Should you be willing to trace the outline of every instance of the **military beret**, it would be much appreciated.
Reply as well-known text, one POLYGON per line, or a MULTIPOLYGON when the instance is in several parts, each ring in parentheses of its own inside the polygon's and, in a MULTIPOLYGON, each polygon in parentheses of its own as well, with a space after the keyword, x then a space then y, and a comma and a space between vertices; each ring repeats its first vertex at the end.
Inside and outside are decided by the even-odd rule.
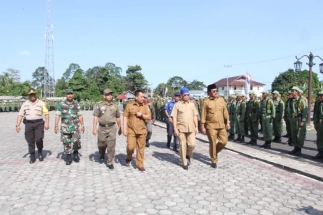
POLYGON ((256 95, 255 91, 251 90, 249 92, 249 96, 251 94, 256 95))
POLYGON ((299 89, 299 93, 303 93, 303 90, 299 89))
POLYGON ((29 95, 32 94, 36 94, 36 90, 33 88, 31 88, 29 89, 27 94, 29 95))
POLYGON ((207 91, 211 91, 212 89, 216 89, 216 87, 217 89, 216 84, 213 83, 213 84, 208 85, 207 87, 207 91))
POLYGON ((66 94, 71 93, 73 93, 73 89, 66 89, 65 92, 66 94))
POLYGON ((276 94, 280 95, 280 93, 276 90, 272 92, 272 94, 276 94))
POLYGON ((110 88, 109 88, 108 88, 104 90, 104 94, 114 93, 113 92, 110 88))

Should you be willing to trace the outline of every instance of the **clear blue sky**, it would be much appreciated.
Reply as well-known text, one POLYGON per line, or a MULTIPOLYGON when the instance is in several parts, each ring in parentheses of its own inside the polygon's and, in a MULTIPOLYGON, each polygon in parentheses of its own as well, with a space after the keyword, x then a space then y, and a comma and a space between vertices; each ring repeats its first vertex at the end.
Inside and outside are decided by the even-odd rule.
MULTIPOLYGON (((254 80, 267 84, 266 88, 270 89, 270 84, 279 73, 293 67, 296 55, 309 54, 310 50, 316 55, 323 57, 323 32, 322 25, 323 15, 322 11, 323 5, 323 0, 302 1, 296 0, 272 0, 268 1, 244 0, 127 0, 53 0, 54 49, 55 69, 55 78, 60 78, 70 63, 78 63, 84 71, 94 66, 102 66, 109 61, 122 68, 124 76, 128 65, 138 64, 143 68, 142 72, 153 88, 160 83, 166 82, 170 77, 180 76, 189 81, 196 79, 208 84, 228 76, 244 75, 248 70, 254 80), (233 65, 227 68, 223 65, 233 65)), ((31 75, 36 68, 45 64, 45 42, 44 37, 46 21, 46 0, 12 0, 0 2, 0 73, 9 68, 14 68, 21 71, 21 80, 32 80, 31 75)), ((322 61, 316 58, 317 65, 313 67, 314 72, 319 72, 318 64, 322 61)), ((305 58, 303 64, 303 69, 308 69, 305 58)), ((321 73, 318 78, 323 79, 321 73)))

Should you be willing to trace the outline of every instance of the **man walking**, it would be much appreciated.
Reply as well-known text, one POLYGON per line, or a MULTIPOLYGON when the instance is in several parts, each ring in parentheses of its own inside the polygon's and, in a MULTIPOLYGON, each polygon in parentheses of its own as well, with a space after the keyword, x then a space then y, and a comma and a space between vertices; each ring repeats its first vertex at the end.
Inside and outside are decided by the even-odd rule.
POLYGON ((244 143, 245 130, 244 129, 244 123, 246 111, 246 104, 243 100, 244 95, 241 93, 240 92, 237 96, 236 102, 235 115, 235 124, 236 132, 238 135, 238 137, 233 141, 239 141, 240 143, 244 143))
POLYGON ((275 107, 273 102, 272 99, 268 98, 268 96, 269 92, 266 90, 262 92, 262 96, 261 107, 260 113, 262 117, 262 121, 263 135, 265 142, 262 146, 263 147, 266 149, 270 149, 271 148, 272 134, 272 124, 273 120, 275 117, 275 107))
POLYGON ((36 159, 35 156, 35 145, 37 146, 38 152, 38 157, 39 161, 43 161, 43 156, 42 151, 43 147, 44 129, 47 130, 49 129, 49 112, 47 108, 45 103, 37 98, 36 90, 32 88, 28 90, 28 100, 23 103, 18 114, 16 125, 16 132, 20 132, 21 129, 20 126, 22 120, 24 117, 25 129, 25 138, 28 143, 29 152, 30 156, 30 164, 34 163, 36 159), (44 123, 43 116, 45 114, 45 121, 44 123))
POLYGON ((173 136, 174 140, 173 141, 173 150, 177 152, 178 150, 177 137, 178 136, 174 135, 174 131, 173 120, 171 114, 175 104, 180 100, 180 94, 179 92, 175 92, 173 98, 170 102, 166 103, 164 107, 164 112, 166 116, 167 135, 167 147, 170 148, 170 144, 173 136))
POLYGON ((123 133, 127 138, 127 152, 126 165, 129 166, 131 162, 134 151, 136 148, 136 166, 141 172, 145 172, 144 163, 144 152, 146 141, 147 130, 145 121, 151 119, 151 115, 150 111, 148 107, 144 102, 144 94, 142 90, 135 90, 135 100, 128 103, 125 108, 124 112, 123 125, 123 133))
POLYGON ((193 151, 196 145, 196 141, 195 137, 198 132, 198 122, 197 117, 198 113, 194 104, 190 100, 190 96, 188 88, 183 87, 180 92, 181 93, 182 101, 177 102, 171 114, 173 120, 174 130, 175 135, 179 137, 180 147, 180 155, 184 170, 188 170, 188 165, 190 165, 191 158, 193 154, 193 151))
POLYGON ((317 143, 318 154, 313 158, 318 159, 322 159, 323 157, 323 90, 318 93, 318 99, 316 103, 315 102, 314 114, 313 119, 314 117, 314 124, 317 136, 316 145, 317 143))
POLYGON ((218 96, 218 92, 215 83, 207 86, 208 93, 210 98, 205 99, 203 105, 201 116, 202 133, 207 135, 209 142, 209 152, 211 160, 211 167, 216 168, 218 159, 218 153, 224 148, 228 141, 227 132, 230 128, 230 123, 228 111, 226 105, 226 103, 223 98, 218 96))
POLYGON ((284 109, 284 119, 286 127, 286 131, 287 133, 282 137, 287 137, 288 139, 287 144, 288 142, 288 145, 292 146, 291 134, 290 121, 289 122, 290 118, 290 111, 292 99, 292 95, 290 90, 287 94, 287 98, 284 109))
POLYGON ((156 113, 155 109, 153 105, 148 98, 145 98, 144 102, 148 107, 150 111, 151 115, 151 120, 146 120, 147 135, 146 138, 146 147, 149 147, 150 145, 149 141, 152 135, 152 124, 155 123, 156 117, 156 113))
POLYGON ((92 132, 95 136, 98 132, 98 146, 100 157, 100 163, 103 163, 105 158, 105 152, 107 151, 108 156, 107 167, 112 170, 114 169, 113 161, 115 157, 116 137, 117 129, 120 136, 121 134, 121 130, 120 113, 116 104, 113 104, 113 95, 112 97, 113 91, 109 88, 104 90, 104 101, 96 103, 93 110, 93 130, 92 132), (100 126, 97 128, 97 124, 100 126))
POLYGON ((61 130, 60 128, 61 136, 61 141, 63 142, 64 150, 66 157, 66 165, 70 165, 72 162, 72 158, 71 154, 73 153, 75 162, 79 162, 80 158, 79 157, 78 150, 81 149, 81 137, 80 132, 84 134, 84 126, 83 117, 81 112, 81 108, 78 102, 74 98, 74 94, 72 89, 67 89, 65 92, 66 99, 58 104, 56 113, 55 122, 55 130, 54 128, 55 133, 58 133, 60 118, 61 120, 61 130))

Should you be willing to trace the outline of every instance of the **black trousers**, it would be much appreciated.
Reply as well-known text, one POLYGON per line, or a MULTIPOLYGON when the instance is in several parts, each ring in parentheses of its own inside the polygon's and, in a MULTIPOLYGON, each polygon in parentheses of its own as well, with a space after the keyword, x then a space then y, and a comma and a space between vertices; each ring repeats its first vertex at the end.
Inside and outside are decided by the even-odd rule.
POLYGON ((27 122, 25 125, 25 138, 28 143, 29 151, 29 153, 35 153, 35 145, 37 145, 37 149, 40 150, 44 149, 43 148, 44 129, 44 122, 42 119, 41 121, 32 123, 31 122, 27 122))

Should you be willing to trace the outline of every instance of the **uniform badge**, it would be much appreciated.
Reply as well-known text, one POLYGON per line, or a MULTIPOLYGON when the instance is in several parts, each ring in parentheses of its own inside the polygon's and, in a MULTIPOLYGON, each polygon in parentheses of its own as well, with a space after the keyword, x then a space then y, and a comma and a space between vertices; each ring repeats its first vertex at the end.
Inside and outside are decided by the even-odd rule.
POLYGON ((100 110, 103 114, 106 110, 106 107, 105 106, 101 106, 100 109, 100 110))

